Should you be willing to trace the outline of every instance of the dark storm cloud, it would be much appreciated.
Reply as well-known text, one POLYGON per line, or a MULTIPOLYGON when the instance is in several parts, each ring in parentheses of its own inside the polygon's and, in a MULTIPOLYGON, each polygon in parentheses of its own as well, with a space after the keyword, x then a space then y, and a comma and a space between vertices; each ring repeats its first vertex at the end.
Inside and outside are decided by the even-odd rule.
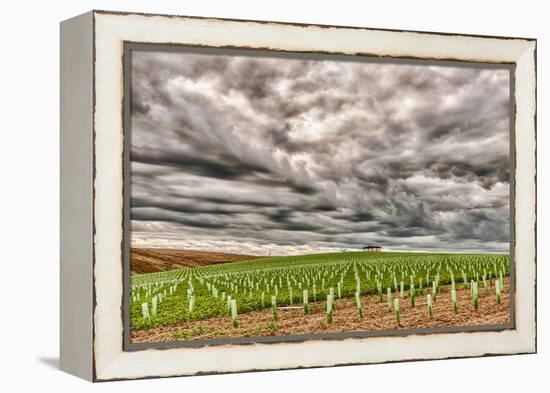
POLYGON ((232 252, 277 253, 310 252, 327 248, 357 248, 375 242, 389 248, 506 251, 509 243, 509 74, 507 70, 458 67, 217 55, 190 53, 133 52, 132 64, 131 217, 134 244, 227 250, 232 252))
POLYGON ((256 172, 267 172, 264 168, 247 163, 223 159, 217 160, 214 158, 202 155, 198 152, 189 152, 185 156, 177 151, 167 151, 148 149, 133 148, 131 151, 131 157, 132 161, 173 167, 174 170, 185 170, 197 175, 225 179, 236 179, 243 178, 256 172))

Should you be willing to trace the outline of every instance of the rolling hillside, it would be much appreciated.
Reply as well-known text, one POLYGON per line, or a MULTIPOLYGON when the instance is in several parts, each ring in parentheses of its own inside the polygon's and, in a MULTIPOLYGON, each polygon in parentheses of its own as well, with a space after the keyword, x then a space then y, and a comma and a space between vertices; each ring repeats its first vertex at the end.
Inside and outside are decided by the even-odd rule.
POLYGON ((231 262, 240 261, 259 258, 255 256, 215 252, 209 252, 189 250, 162 249, 150 248, 131 248, 130 257, 130 266, 131 274, 141 274, 158 272, 188 267, 194 267, 231 262))

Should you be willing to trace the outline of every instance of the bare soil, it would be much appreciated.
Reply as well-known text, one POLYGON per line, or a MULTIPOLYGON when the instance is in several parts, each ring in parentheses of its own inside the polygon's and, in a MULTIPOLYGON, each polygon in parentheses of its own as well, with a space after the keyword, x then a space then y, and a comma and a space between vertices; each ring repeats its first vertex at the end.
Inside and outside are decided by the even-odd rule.
POLYGON ((260 258, 257 256, 216 252, 210 252, 190 250, 165 249, 149 248, 131 248, 130 253, 130 266, 131 274, 137 274, 150 273, 176 269, 193 267, 231 262, 260 258))
POLYGON ((497 303, 493 288, 485 295, 481 287, 480 292, 479 307, 476 311, 472 305, 469 288, 457 288, 458 310, 455 314, 450 298, 450 287, 442 287, 433 305, 433 317, 429 318, 426 295, 416 296, 415 307, 411 306, 409 298, 401 298, 401 317, 398 325, 393 311, 388 311, 385 294, 382 303, 377 295, 362 296, 362 301, 364 316, 360 319, 353 298, 337 299, 332 324, 327 324, 324 302, 310 303, 309 313, 305 315, 301 309, 279 309, 277 322, 273 322, 271 310, 256 311, 238 315, 239 328, 233 328, 229 316, 213 318, 206 320, 180 323, 176 325, 131 332, 131 343, 151 343, 167 341, 243 337, 299 335, 304 334, 337 333, 345 332, 457 326, 469 326, 495 324, 506 324, 509 320, 509 306, 508 279, 505 279, 505 287, 501 297, 501 304, 497 303))

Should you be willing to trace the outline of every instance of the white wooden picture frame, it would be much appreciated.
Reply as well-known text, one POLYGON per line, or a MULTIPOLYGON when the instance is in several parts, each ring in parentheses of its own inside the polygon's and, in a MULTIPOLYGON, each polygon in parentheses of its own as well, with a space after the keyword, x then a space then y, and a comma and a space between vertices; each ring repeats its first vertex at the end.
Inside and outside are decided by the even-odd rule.
POLYGON ((61 369, 90 381, 99 381, 299 368, 482 356, 535 353, 536 347, 536 39, 493 37, 333 26, 306 25, 177 16, 92 11, 61 23, 61 347, 61 369), (511 256, 514 262, 514 284, 512 322, 504 329, 479 331, 440 331, 427 334, 381 335, 360 337, 343 337, 328 340, 311 338, 293 342, 250 343, 246 345, 235 343, 196 347, 133 348, 125 344, 125 320, 124 225, 125 171, 124 108, 124 50, 127 43, 210 47, 374 57, 378 58, 506 64, 513 69, 514 108, 513 112, 512 219, 511 256))

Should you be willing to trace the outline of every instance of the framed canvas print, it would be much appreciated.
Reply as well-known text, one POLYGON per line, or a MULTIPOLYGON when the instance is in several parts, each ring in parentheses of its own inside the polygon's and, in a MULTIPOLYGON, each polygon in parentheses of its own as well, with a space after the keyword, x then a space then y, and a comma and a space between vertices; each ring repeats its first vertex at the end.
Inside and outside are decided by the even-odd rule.
POLYGON ((128 379, 527 353, 536 352, 536 43, 535 39, 498 37, 93 11, 61 23, 61 369, 92 381, 128 379))

